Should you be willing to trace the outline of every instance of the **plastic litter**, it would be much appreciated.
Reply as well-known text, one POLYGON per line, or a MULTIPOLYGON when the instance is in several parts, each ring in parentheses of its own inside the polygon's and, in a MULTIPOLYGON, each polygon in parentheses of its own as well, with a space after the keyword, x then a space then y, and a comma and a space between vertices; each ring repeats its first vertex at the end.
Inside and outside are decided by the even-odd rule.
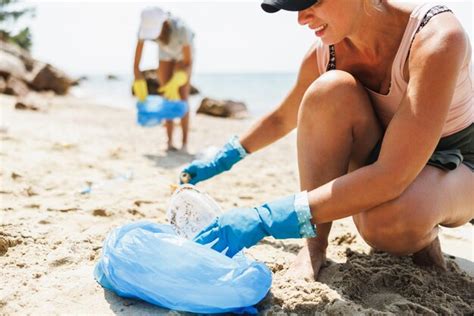
POLYGON ((241 255, 230 258, 209 248, 177 235, 171 225, 161 225, 149 222, 136 222, 115 229, 108 236, 105 241, 101 258, 95 268, 94 275, 99 284, 123 297, 136 298, 170 309, 198 313, 257 313, 254 305, 264 298, 271 286, 271 272, 264 264, 252 261, 241 255))
POLYGON ((173 227, 177 235, 181 236, 187 239, 191 239, 212 222, 215 217, 222 213, 222 210, 218 204, 207 194, 198 190, 194 185, 186 184, 181 186, 175 191, 170 200, 169 206, 167 210, 167 217, 168 221, 173 227))
POLYGON ((188 103, 185 101, 171 101, 167 100, 160 96, 154 95, 148 95, 144 101, 137 101, 136 105, 137 109, 137 123, 142 126, 149 127, 161 124, 162 120, 169 120, 178 118, 182 118, 188 111, 188 103))
POLYGON ((167 212, 167 217, 171 225, 156 224, 149 222, 137 222, 120 227, 111 232, 105 241, 101 258, 95 268, 94 275, 99 284, 123 297, 138 298, 157 305, 176 310, 198 313, 222 313, 226 312, 254 314, 258 311, 253 306, 265 297, 271 286, 272 278, 271 273, 265 265, 248 259, 242 253, 230 258, 205 246, 196 243, 191 240, 196 234, 222 212, 218 204, 209 196, 192 185, 183 185, 176 190, 171 198, 167 212))
POLYGON ((81 194, 88 194, 99 189, 108 189, 119 181, 131 181, 133 178, 133 171, 129 170, 125 173, 121 173, 115 176, 114 178, 100 182, 96 183, 90 182, 88 182, 86 187, 85 187, 78 192, 81 194))
MULTIPOLYGON (((220 152, 221 148, 215 146, 211 146, 201 150, 195 155, 195 159, 204 162, 208 162, 213 160, 219 152, 220 152)), ((192 178, 190 174, 186 172, 182 172, 179 177, 180 183, 184 184, 188 184, 191 180, 192 178)))
POLYGON ((221 149, 221 147, 214 146, 210 146, 203 149, 202 149, 196 154, 195 159, 198 160, 205 161, 209 161, 213 159, 221 149))

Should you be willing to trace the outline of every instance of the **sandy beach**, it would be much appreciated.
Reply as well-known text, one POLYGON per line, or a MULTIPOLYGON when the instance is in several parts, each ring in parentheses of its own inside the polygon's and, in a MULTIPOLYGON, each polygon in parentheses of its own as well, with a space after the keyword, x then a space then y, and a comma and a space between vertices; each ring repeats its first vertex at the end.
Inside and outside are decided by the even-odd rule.
MULTIPOLYGON (((230 136, 242 133, 254 119, 240 120, 220 119, 202 115, 192 116, 189 153, 165 152, 165 128, 143 128, 135 124, 135 111, 94 105, 73 97, 45 97, 41 111, 14 110, 14 97, 0 96, 1 113, 0 264, 0 315, 132 315, 182 314, 139 301, 121 298, 103 289, 95 282, 92 272, 101 252, 102 242, 110 230, 122 224, 144 219, 160 223, 166 223, 165 214, 171 194, 170 185, 177 182, 179 171, 203 148, 222 145, 230 136), (80 194, 89 188, 91 193, 80 194)), ((318 313, 334 315, 365 314, 474 314, 474 273, 473 226, 469 224, 455 229, 441 229, 441 243, 448 265, 448 272, 415 266, 410 257, 396 257, 372 251, 358 234, 350 218, 335 222, 329 240, 328 263, 315 282, 286 279, 285 273, 303 244, 303 240, 276 240, 268 238, 247 252, 248 256, 265 263, 274 272, 272 290, 257 307, 264 314, 289 314, 306 315, 318 313)), ((225 209, 255 205, 299 190, 294 132, 269 148, 248 157, 229 172, 198 185, 225 209)))

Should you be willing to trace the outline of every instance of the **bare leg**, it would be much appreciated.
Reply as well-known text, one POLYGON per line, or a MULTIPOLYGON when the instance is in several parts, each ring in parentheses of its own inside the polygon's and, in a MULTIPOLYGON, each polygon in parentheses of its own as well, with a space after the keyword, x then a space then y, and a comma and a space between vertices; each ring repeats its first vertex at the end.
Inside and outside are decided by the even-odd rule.
POLYGON ((317 279, 319 271, 326 261, 326 251, 328 244, 327 242, 332 223, 317 225, 318 237, 309 239, 306 240, 306 244, 300 251, 292 264, 286 274, 287 277, 298 279, 304 279, 310 281, 317 279))
MULTIPOLYGON (((188 138, 189 127, 190 117, 189 110, 181 120, 182 138, 182 149, 183 151, 187 151, 188 138)), ((181 99, 185 101, 188 101, 190 89, 190 78, 188 82, 185 86, 184 86, 180 88, 180 91, 181 99)))
POLYGON ((368 244, 377 249, 397 255, 405 255, 414 254, 413 259, 415 263, 422 265, 435 265, 445 269, 445 264, 438 237, 438 225, 449 227, 456 227, 468 222, 474 214, 474 197, 472 193, 472 183, 474 183, 474 175, 467 166, 461 165, 457 169, 447 172, 431 166, 426 166, 414 181, 399 198, 383 204, 353 217, 356 225, 361 235, 368 244))
POLYGON ((182 149, 183 151, 187 151, 188 138, 189 122, 189 112, 181 119, 182 137, 182 149))
MULTIPOLYGON (((298 161, 301 190, 311 190, 328 182, 348 172, 352 168, 363 165, 372 149, 381 136, 381 131, 368 96, 363 88, 350 74, 339 71, 332 71, 322 76, 312 84, 306 93, 300 108, 298 122, 298 161)), ((318 237, 308 240, 306 245, 298 255, 294 264, 290 268, 287 274, 293 277, 308 279, 315 279, 325 260, 331 223, 317 225, 317 233, 318 237)))
MULTIPOLYGON (((169 81, 172 76, 175 65, 175 61, 165 61, 159 60, 158 76, 160 84, 160 85, 164 85, 165 83, 169 81)), ((165 120, 165 125, 167 136, 167 149, 170 150, 176 150, 173 146, 172 140, 173 136, 173 121, 171 121, 167 120, 166 122, 165 120)))
POLYGON ((171 120, 167 120, 166 119, 165 124, 167 135, 168 140, 167 141, 167 150, 171 151, 175 151, 176 149, 173 145, 173 138, 174 122, 171 120))
POLYGON ((417 252, 413 256, 413 260, 415 264, 422 266, 437 266, 446 271, 446 263, 443 256, 441 249, 440 242, 437 235, 436 238, 428 246, 417 252))

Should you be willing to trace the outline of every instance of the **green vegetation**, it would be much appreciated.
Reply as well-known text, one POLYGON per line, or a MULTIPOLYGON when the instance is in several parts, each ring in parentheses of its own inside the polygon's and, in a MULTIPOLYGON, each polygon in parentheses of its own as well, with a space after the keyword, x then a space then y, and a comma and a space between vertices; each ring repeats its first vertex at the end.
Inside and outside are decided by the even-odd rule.
POLYGON ((31 49, 32 44, 32 40, 31 33, 29 27, 25 27, 15 31, 10 30, 18 27, 18 23, 21 18, 27 16, 34 16, 34 8, 25 8, 18 5, 19 0, 0 0, 0 40, 2 40, 15 43, 21 47, 27 50, 31 49), (10 29, 6 28, 10 25, 10 29))

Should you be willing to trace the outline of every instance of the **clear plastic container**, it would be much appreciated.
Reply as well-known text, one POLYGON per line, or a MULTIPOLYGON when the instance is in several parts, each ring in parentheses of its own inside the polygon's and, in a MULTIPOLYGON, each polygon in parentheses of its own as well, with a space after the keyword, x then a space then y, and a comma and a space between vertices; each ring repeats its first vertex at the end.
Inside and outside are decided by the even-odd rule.
POLYGON ((222 214, 222 210, 218 204, 207 194, 199 190, 194 186, 190 184, 186 184, 179 187, 174 193, 171 198, 167 213, 167 218, 169 222, 173 227, 177 234, 187 239, 191 239, 212 222, 216 216, 222 214))

